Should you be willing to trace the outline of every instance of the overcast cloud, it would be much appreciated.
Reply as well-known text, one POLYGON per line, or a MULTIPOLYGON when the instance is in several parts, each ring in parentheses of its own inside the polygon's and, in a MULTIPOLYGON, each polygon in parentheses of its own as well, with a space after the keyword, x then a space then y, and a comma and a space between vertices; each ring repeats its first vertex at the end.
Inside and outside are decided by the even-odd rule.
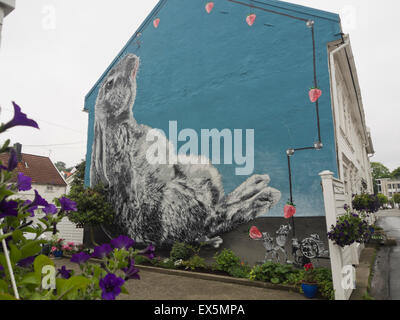
MULTIPOLYGON (((151 0, 17 0, 17 9, 4 20, 2 46, 0 50, 0 101, 2 122, 12 117, 12 101, 16 101, 30 117, 38 121, 41 130, 25 128, 13 129, 11 141, 23 143, 23 152, 48 156, 54 161, 65 161, 69 167, 76 164, 86 155, 87 114, 82 112, 84 97, 158 1, 151 0)), ((378 3, 364 0, 293 0, 291 2, 341 14, 345 32, 350 34, 362 92, 367 125, 371 128, 376 154, 372 161, 381 161, 392 170, 400 165, 400 90, 399 81, 400 67, 398 35, 400 28, 400 2, 396 0, 385 0, 378 3)))

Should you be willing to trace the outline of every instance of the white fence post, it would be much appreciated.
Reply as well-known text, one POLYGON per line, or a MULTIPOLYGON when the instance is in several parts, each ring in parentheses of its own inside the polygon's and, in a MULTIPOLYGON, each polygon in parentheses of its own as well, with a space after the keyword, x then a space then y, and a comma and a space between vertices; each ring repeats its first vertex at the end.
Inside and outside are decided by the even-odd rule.
MULTIPOLYGON (((325 171, 320 173, 322 181, 325 208, 326 216, 326 221, 328 233, 331 229, 331 226, 336 224, 337 215, 336 212, 336 204, 335 193, 333 183, 333 177, 334 173, 329 171, 325 171)), ((333 282, 335 293, 335 300, 346 300, 346 294, 344 289, 342 285, 342 270, 343 266, 342 253, 342 249, 329 240, 329 247, 331 266, 333 282)))

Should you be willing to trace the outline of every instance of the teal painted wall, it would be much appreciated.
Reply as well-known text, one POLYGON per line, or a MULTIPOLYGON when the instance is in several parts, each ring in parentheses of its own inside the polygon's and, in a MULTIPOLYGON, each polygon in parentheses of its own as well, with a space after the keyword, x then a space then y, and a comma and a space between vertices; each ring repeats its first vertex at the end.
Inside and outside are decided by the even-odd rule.
MULTIPOLYGON (((163 129, 168 135, 169 120, 178 120, 178 130, 189 128, 195 129, 199 134, 201 129, 255 129, 255 169, 253 174, 269 174, 271 179, 270 185, 283 193, 279 204, 269 212, 268 216, 283 216, 283 206, 289 198, 288 172, 286 150, 292 147, 312 146, 318 139, 315 104, 310 103, 307 90, 314 85, 312 32, 305 22, 287 16, 315 20, 316 67, 318 82, 323 94, 319 101, 321 133, 324 150, 298 152, 292 159, 294 201, 297 206, 297 216, 324 216, 323 201, 319 173, 325 169, 337 173, 337 167, 331 104, 327 48, 328 42, 340 39, 341 28, 338 15, 277 1, 242 1, 242 4, 226 0, 214 0, 215 6, 210 15, 205 10, 206 1, 196 0, 162 0, 155 8, 110 67, 127 53, 134 53, 141 58, 136 101, 133 110, 136 120, 151 127, 163 129), (252 13, 257 14, 256 22, 251 28, 245 23, 246 16, 252 13), (155 18, 160 18, 159 28, 154 28, 152 23, 155 18), (250 8, 249 3, 260 8, 250 8), (277 12, 268 12, 263 9, 277 12)), ((89 170, 93 137, 94 107, 101 79, 86 97, 85 108, 89 113, 86 184, 89 185, 89 170)), ((236 165, 217 165, 227 194, 249 177, 235 175, 236 165)))

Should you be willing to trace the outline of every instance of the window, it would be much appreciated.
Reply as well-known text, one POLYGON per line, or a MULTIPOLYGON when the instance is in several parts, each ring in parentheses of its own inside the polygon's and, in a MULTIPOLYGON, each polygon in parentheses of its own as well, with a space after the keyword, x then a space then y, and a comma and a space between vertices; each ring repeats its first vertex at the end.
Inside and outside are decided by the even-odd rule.
POLYGON ((393 194, 392 192, 389 192, 389 196, 390 198, 394 195, 393 194))
POLYGON ((46 191, 49 192, 53 192, 54 191, 54 187, 50 185, 46 186, 46 191))
POLYGON ((392 184, 388 184, 388 189, 392 189, 392 184))
POLYGON ((378 190, 380 194, 382 192, 382 188, 381 185, 378 185, 378 190))

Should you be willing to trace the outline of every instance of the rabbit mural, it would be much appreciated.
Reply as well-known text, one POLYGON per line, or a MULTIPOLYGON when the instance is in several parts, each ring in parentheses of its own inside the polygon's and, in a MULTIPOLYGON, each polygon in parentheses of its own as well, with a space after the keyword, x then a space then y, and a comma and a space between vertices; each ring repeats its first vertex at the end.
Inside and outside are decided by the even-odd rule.
MULTIPOLYGON (((153 164, 148 161, 146 155, 152 143, 146 138, 152 128, 140 123, 135 120, 132 108, 135 102, 137 85, 136 75, 139 69, 140 59, 136 55, 127 54, 111 69, 100 87, 95 107, 94 138, 92 148, 90 179, 92 186, 101 183, 108 188, 110 200, 116 211, 116 223, 122 231, 137 241, 158 244, 171 243, 175 241, 196 242, 207 242, 217 247, 223 242, 219 235, 254 219, 259 215, 264 214, 280 200, 281 195, 279 190, 269 187, 270 179, 268 175, 253 175, 229 194, 225 195, 220 174, 213 165, 203 159, 196 164, 188 160, 186 155, 177 155, 177 164, 153 164)), ((165 138, 160 137, 166 144, 168 154, 175 151, 170 142, 165 138)))

